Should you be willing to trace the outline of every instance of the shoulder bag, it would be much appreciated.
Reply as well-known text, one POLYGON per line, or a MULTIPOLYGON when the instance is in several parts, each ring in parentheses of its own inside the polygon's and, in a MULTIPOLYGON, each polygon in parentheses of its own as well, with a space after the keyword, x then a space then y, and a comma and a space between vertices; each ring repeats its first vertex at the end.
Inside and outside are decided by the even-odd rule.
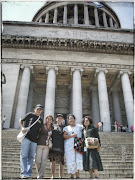
POLYGON ((20 142, 22 142, 25 137, 30 130, 31 127, 35 125, 40 118, 40 115, 37 120, 30 126, 24 129, 26 129, 26 132, 24 133, 21 131, 17 136, 17 140, 20 142))
POLYGON ((89 138, 85 138, 85 144, 87 149, 96 149, 99 145, 99 143, 98 138, 88 137, 89 138))
POLYGON ((82 154, 83 154, 83 147, 84 149, 83 145, 82 138, 76 137, 74 139, 74 150, 79 153, 82 154))

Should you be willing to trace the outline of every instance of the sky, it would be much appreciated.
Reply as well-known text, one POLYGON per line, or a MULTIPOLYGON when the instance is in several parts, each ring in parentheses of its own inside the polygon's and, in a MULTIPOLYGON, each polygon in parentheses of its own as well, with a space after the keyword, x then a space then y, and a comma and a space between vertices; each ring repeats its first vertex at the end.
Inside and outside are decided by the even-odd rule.
MULTIPOLYGON (((12 2, 7 1, 9 2, 2 2, 2 20, 5 21, 22 21, 31 22, 32 20, 32 19, 36 13, 45 3, 45 1, 32 2, 26 1, 24 2, 20 1, 16 2, 10 1, 12 2)), ((118 16, 121 24, 121 27, 124 29, 133 29, 133 24, 134 8, 133 3, 129 2, 106 2, 115 12, 118 16)))

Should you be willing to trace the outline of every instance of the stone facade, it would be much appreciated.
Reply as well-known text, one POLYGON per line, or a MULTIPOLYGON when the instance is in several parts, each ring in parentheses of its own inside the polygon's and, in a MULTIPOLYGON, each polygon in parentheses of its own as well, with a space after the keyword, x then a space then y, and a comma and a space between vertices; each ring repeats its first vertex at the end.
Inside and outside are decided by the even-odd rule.
MULTIPOLYGON (((90 20, 88 17, 89 11, 93 6, 86 4, 85 11, 85 24, 79 24, 77 18, 82 16, 82 12, 80 8, 83 5, 79 2, 76 2, 66 5, 74 8, 74 18, 69 18, 66 9, 65 2, 57 3, 59 2, 51 3, 51 2, 35 15, 32 23, 20 22, 4 22, 4 30, 2 36, 2 71, 6 76, 7 84, 2 86, 3 108, 2 114, 7 116, 7 121, 5 125, 8 129, 10 127, 19 128, 18 119, 27 112, 32 111, 36 104, 41 103, 44 107, 43 117, 51 113, 55 118, 57 113, 63 113, 66 120, 66 114, 73 113, 77 119, 77 123, 81 123, 83 117, 90 114, 93 117, 95 125, 100 119, 104 124, 104 131, 111 131, 111 125, 113 125, 115 120, 119 121, 121 124, 130 126, 133 122, 133 49, 133 31, 120 29, 120 23, 115 13, 108 9, 104 4, 103 14, 104 22, 101 22, 101 17, 98 19, 97 10, 94 10, 93 16, 95 19, 95 24, 90 24, 90 20), (54 17, 53 21, 48 19, 48 12, 50 12, 54 9, 54 17), (59 11, 63 7, 63 23, 59 23, 60 19, 59 11), (108 13, 108 17, 112 18, 106 22, 104 13, 108 13), (110 21, 110 27, 106 26, 110 21), (10 86, 13 89, 9 92, 10 86), (77 7, 79 12, 77 17, 77 7), (58 7, 58 13, 56 9, 58 7)), ((70 12, 71 17, 73 12, 70 12)), ((102 13, 98 10, 99 14, 102 13)))

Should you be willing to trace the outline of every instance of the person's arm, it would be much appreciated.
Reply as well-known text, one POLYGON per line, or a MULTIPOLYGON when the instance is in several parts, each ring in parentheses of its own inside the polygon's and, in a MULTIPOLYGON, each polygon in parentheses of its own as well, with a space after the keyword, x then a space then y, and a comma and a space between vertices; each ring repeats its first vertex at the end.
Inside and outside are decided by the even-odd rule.
POLYGON ((24 127, 23 126, 23 120, 21 118, 19 121, 20 127, 22 132, 25 133, 26 132, 26 128, 24 127))
POLYGON ((64 136, 63 134, 64 139, 69 139, 75 137, 77 137, 77 134, 73 134, 69 135, 68 134, 65 130, 64 132, 64 136))
POLYGON ((20 127, 22 132, 25 133, 26 132, 26 128, 24 127, 23 126, 23 121, 25 121, 27 117, 28 117, 30 113, 27 114, 22 118, 19 120, 20 127))

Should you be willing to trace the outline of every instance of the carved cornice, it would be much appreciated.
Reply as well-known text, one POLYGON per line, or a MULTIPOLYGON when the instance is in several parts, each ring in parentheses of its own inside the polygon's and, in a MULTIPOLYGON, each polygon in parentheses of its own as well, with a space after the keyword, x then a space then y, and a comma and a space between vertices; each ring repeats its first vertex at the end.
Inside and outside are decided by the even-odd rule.
POLYGON ((36 37, 17 36, 5 35, 3 35, 2 38, 2 47, 11 48, 29 48, 48 49, 61 50, 80 51, 92 52, 103 53, 120 54, 133 55, 134 49, 134 45, 129 43, 122 43, 102 41, 83 40, 73 39, 64 39, 54 38, 36 37))
POLYGON ((132 71, 134 70, 134 66, 132 65, 128 65, 112 64, 104 64, 106 63, 102 64, 89 62, 75 62, 69 61, 71 62, 67 61, 52 61, 54 60, 50 61, 40 60, 24 59, 14 59, 16 58, 12 59, 11 58, 9 59, 4 59, 6 58, 2 59, 2 63, 6 63, 23 64, 35 65, 39 64, 37 65, 48 66, 53 66, 64 67, 62 66, 71 67, 81 67, 86 69, 93 68, 91 69, 95 68, 93 69, 100 68, 115 69, 119 70, 123 69, 127 70, 132 71))

